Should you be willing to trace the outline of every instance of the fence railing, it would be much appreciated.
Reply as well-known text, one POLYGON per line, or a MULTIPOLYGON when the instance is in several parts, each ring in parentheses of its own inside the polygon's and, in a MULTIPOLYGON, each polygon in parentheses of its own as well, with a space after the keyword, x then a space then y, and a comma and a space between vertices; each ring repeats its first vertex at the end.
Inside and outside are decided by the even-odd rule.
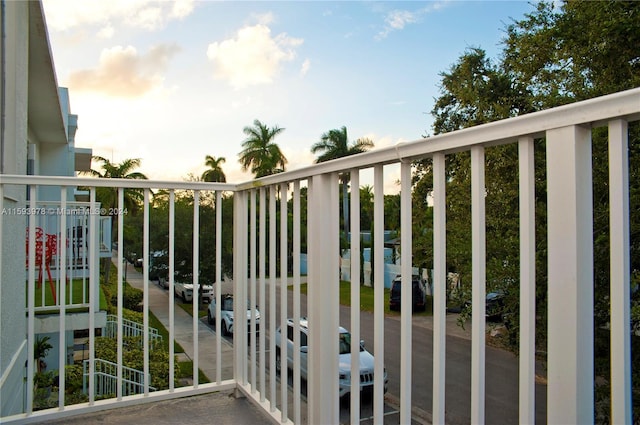
MULTIPOLYGON (((130 191, 138 191, 142 200, 137 222, 142 252, 143 377, 150 374, 150 312, 162 317, 168 330, 166 387, 152 392, 146 379, 140 396, 131 399, 122 389, 125 379, 122 334, 117 334, 117 371, 115 398, 96 403, 95 332, 89 331, 88 402, 77 407, 79 412, 232 388, 239 389, 277 421, 296 423, 360 423, 361 409, 343 410, 339 399, 340 385, 350 376, 350 406, 362 406, 359 364, 365 354, 357 343, 351 344, 349 366, 340 363, 338 327, 349 327, 352 342, 367 338, 366 348, 373 354, 373 385, 370 416, 380 424, 388 412, 385 403, 395 398, 399 423, 409 423, 417 408, 425 412, 434 423, 462 422, 588 423, 594 420, 594 235, 591 132, 604 127, 608 135, 608 185, 610 227, 605 230, 610 246, 610 421, 631 424, 632 410, 630 343, 629 126, 640 119, 640 88, 607 96, 295 170, 236 185, 212 183, 12 176, 0 175, 0 191, 12 185, 29 186, 31 195, 24 205, 36 205, 37 186, 59 186, 62 200, 68 187, 86 186, 94 203, 98 188, 112 188, 119 209, 130 191), (510 146, 518 153, 503 159, 517 165, 517 207, 508 211, 518 223, 517 283, 518 322, 517 359, 486 346, 487 261, 494 261, 487 247, 488 152, 499 145, 510 146), (433 315, 422 323, 411 314, 412 291, 403 289, 400 315, 391 319, 385 314, 384 266, 385 199, 386 177, 399 180, 399 245, 402 288, 411 288, 414 219, 422 213, 412 207, 412 163, 427 159, 433 178, 430 199, 432 245, 433 315), (468 153, 469 211, 470 283, 471 321, 467 340, 458 353, 448 335, 446 275, 457 254, 448 238, 448 157, 459 152, 468 153), (349 285, 349 307, 340 304, 340 176, 349 173, 352 189, 370 181, 374 192, 372 229, 373 312, 361 311, 360 284, 349 285), (200 284, 216 282, 214 331, 221 329, 221 300, 223 269, 234 277, 228 282, 235 298, 233 352, 219 333, 201 332, 206 325, 195 302, 189 308, 191 316, 185 319, 174 295, 175 273, 188 274, 196 292, 200 284), (157 234, 166 240, 169 291, 151 284, 149 260, 158 247, 157 234), (541 319, 548 323, 544 378, 536 374, 536 324, 541 319), (536 212, 536 171, 542 168, 545 174, 546 222, 538 222, 536 212), (546 281, 538 281, 536 230, 542 228, 546 234, 546 281), (180 361, 174 342, 182 344, 192 370, 187 380, 174 376, 180 361), (275 340, 281 328, 280 345, 288 323, 292 323, 292 354, 289 360, 275 340), (545 287, 546 317, 536 310, 536 292, 545 287), (306 251, 308 260, 307 276, 301 273, 300 257, 306 251), (244 299, 261 313, 258 333, 256 311, 246 312, 244 299), (453 370, 466 369, 466 376, 459 376, 453 370), (186 223, 189 232, 175 231, 186 223), (541 152, 544 164, 535 162, 541 152)), ((115 217, 117 248, 114 252, 116 317, 121 322, 124 305, 125 216, 115 217)), ((58 416, 65 404, 65 376, 60 376, 59 409, 35 411, 31 394, 36 368, 28 361, 25 413, 5 420, 27 420, 58 416)), ((29 290, 27 325, 28 359, 34 359, 33 347, 37 332, 33 292, 29 290)), ((362 209, 359 191, 350 190, 350 234, 361 232, 360 214, 362 209)), ((352 237, 348 246, 353 259, 361 257, 360 238, 352 237)), ((88 330, 95 329, 95 291, 91 291, 88 330)), ((360 282, 360 261, 350 261, 350 282, 360 282)), ((29 261, 28 288, 35 287, 34 261, 29 261)), ((59 341, 65 341, 69 325, 59 320, 59 341)), ((95 271, 99 265, 95 255, 89 258, 89 267, 95 271)), ((0 228, 3 238, 13 222, 9 221, 0 228)), ((59 370, 64 370, 66 356, 59 355, 59 370)), ((89 226, 94 229, 96 216, 89 216, 89 226)))
MULTIPOLYGON (((145 333, 145 328, 141 323, 126 319, 122 319, 122 327, 123 337, 143 337, 145 333)), ((118 319, 117 315, 109 314, 108 313, 105 331, 106 331, 105 336, 112 338, 116 338, 118 334, 118 319)), ((151 340, 152 344, 162 341, 162 335, 160 335, 158 329, 153 327, 148 327, 148 335, 151 340)))
MULTIPOLYGON (((89 375, 89 370, 93 369, 94 377, 93 381, 95 385, 94 393, 96 397, 112 396, 120 392, 125 396, 140 394, 144 393, 145 389, 145 382, 150 381, 150 376, 143 373, 142 371, 126 367, 122 367, 122 375, 121 379, 118 378, 118 364, 113 362, 95 358, 93 368, 90 367, 89 360, 83 361, 83 392, 88 395, 89 375), (118 385, 120 380, 121 387, 118 385)), ((149 391, 155 391, 155 387, 149 386, 149 391)))

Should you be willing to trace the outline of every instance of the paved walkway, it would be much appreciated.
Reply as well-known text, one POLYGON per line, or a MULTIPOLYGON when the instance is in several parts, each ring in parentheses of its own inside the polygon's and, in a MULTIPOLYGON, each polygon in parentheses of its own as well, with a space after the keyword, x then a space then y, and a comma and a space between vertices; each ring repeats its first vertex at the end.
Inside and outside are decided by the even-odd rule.
MULTIPOLYGON (((199 353, 198 360, 199 369, 206 375, 211 382, 216 381, 216 334, 207 326, 199 321, 197 328, 199 353)), ((185 355, 188 359, 194 359, 194 329, 192 316, 176 304, 174 306, 174 328, 175 340, 181 345, 185 352, 184 354, 179 354, 179 360, 184 360, 185 355)), ((149 308, 165 327, 168 331, 170 326, 169 319, 169 292, 159 286, 156 282, 149 281, 149 308)), ((222 365, 221 376, 222 380, 233 378, 233 347, 223 338, 221 346, 222 365)), ((127 264, 127 281, 133 288, 143 289, 143 276, 132 266, 127 264)))

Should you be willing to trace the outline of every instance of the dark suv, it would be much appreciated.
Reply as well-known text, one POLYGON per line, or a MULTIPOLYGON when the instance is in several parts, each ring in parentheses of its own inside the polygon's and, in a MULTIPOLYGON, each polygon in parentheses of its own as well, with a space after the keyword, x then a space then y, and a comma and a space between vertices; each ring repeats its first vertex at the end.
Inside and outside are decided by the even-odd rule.
MULTIPOLYGON (((413 275, 412 282, 412 311, 425 311, 426 309, 427 298, 426 293, 426 286, 424 281, 413 275)), ((389 304, 390 310, 394 310, 399 311, 401 308, 401 286, 402 284, 400 275, 394 279, 392 283, 389 304)))

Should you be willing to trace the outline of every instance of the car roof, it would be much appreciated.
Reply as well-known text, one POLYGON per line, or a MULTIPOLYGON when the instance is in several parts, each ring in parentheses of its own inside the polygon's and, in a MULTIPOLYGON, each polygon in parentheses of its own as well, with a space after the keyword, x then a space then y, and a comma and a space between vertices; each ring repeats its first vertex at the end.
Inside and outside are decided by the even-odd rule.
MULTIPOLYGON (((308 333, 308 319, 305 317, 301 317, 299 321, 300 326, 302 330, 308 333)), ((348 330, 340 326, 339 329, 339 333, 348 333, 348 330)), ((294 322, 293 318, 288 318, 287 320, 287 324, 293 326, 294 322)))

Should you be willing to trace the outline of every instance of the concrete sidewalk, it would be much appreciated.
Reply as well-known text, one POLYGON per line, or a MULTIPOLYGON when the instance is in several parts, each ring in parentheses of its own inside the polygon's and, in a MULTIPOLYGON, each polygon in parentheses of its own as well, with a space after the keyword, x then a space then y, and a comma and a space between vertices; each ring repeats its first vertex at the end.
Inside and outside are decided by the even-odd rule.
MULTIPOLYGON (((219 396, 219 394, 226 394, 233 397, 232 393, 222 393, 211 393, 211 400, 207 400, 208 395, 187 398, 182 402, 175 400, 173 405, 177 410, 183 406, 189 409, 189 413, 184 416, 191 423, 251 424, 272 423, 271 418, 262 412, 247 399, 241 399, 236 402, 230 401, 228 397, 219 396), (240 409, 246 409, 249 404, 253 408, 239 415, 234 414, 233 405, 240 409), (211 412, 221 409, 219 415, 211 412)), ((221 339, 221 353, 216 353, 216 339, 217 335, 206 323, 206 319, 199 319, 197 323, 198 351, 198 369, 205 374, 210 382, 217 381, 216 370, 217 355, 221 356, 221 373, 220 380, 234 379, 233 360, 233 345, 225 338, 221 339)), ((193 316, 176 304, 181 301, 177 296, 174 306, 174 340, 184 348, 184 353, 177 353, 178 361, 190 360, 194 358, 194 335, 193 316)), ((160 287, 154 280, 148 283, 149 309, 169 331, 169 290, 160 287)), ((126 280, 132 287, 143 290, 144 286, 143 275, 131 265, 127 263, 126 280)), ((223 293, 233 293, 233 281, 223 281, 218 289, 223 293)), ((289 413, 293 408, 293 395, 289 387, 288 405, 289 413)), ((306 404, 303 400, 302 415, 306 423, 306 404)), ((159 422, 149 419, 149 424, 158 423, 177 423, 175 422, 159 422)), ((269 373, 265 387, 269 388, 269 373)), ((104 422, 108 423, 128 423, 126 422, 104 422)), ((278 391, 278 404, 280 396, 280 391, 278 391)))

